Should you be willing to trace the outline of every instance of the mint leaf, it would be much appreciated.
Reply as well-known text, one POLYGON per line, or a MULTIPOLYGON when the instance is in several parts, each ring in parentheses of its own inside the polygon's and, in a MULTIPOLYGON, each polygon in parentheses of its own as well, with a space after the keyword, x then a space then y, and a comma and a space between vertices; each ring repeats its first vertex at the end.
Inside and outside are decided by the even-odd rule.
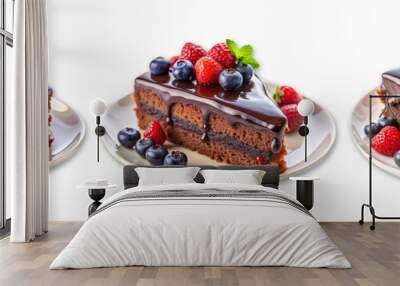
POLYGON ((236 64, 240 65, 244 65, 247 64, 253 67, 253 69, 257 69, 259 67, 259 63, 254 59, 252 55, 253 53, 253 48, 252 46, 248 44, 238 48, 237 44, 232 40, 230 39, 226 39, 226 44, 232 53, 236 60, 236 64))
POLYGON ((233 40, 227 39, 226 38, 226 43, 229 49, 235 57, 236 58, 240 57, 239 56, 239 50, 236 44, 233 40))
POLYGON ((251 45, 246 45, 242 46, 239 50, 240 56, 245 57, 251 57, 253 52, 253 49, 251 45))
POLYGON ((257 69, 259 67, 259 63, 252 57, 246 57, 241 60, 242 64, 247 64, 253 67, 253 69, 257 69))

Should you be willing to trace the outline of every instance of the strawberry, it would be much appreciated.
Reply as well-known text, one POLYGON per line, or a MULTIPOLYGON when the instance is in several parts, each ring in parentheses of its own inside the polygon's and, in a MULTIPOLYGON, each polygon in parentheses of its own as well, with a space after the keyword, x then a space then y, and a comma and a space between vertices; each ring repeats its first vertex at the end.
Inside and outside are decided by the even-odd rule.
POLYGON ((223 69, 223 67, 217 62, 211 58, 206 56, 201 58, 197 61, 197 62, 195 66, 195 73, 196 79, 200 84, 207 85, 212 84, 218 82, 218 79, 219 75, 223 69))
POLYGON ((161 145, 165 142, 166 138, 166 136, 159 122, 157 121, 152 121, 148 130, 144 131, 143 136, 149 138, 153 140, 156 144, 161 145))
POLYGON ((389 156, 393 156, 399 149, 400 151, 400 132, 396 127, 392 126, 386 126, 376 135, 372 138, 372 148, 376 150, 378 152, 384 155, 389 156))
POLYGON ((188 60, 192 62, 193 65, 195 65, 197 61, 197 60, 206 55, 206 51, 200 46, 189 42, 187 43, 185 43, 181 50, 180 59, 188 60))
POLYGON ((221 64, 224 68, 228 68, 236 66, 235 65, 235 58, 234 56, 228 47, 227 44, 223 43, 219 43, 215 45, 207 52, 207 56, 208 56, 216 61, 221 64))
POLYGON ((281 110, 287 118, 288 122, 288 128, 287 133, 289 133, 298 129, 303 122, 304 120, 302 116, 298 113, 297 106, 296 104, 290 104, 281 107, 281 110))
POLYGON ((176 56, 173 56, 169 59, 170 65, 171 68, 180 57, 179 55, 174 55, 176 56))
POLYGON ((302 97, 298 94, 296 90, 291 87, 287 86, 277 86, 277 87, 273 95, 273 97, 276 102, 279 106, 282 106, 292 104, 298 104, 302 99, 302 97))

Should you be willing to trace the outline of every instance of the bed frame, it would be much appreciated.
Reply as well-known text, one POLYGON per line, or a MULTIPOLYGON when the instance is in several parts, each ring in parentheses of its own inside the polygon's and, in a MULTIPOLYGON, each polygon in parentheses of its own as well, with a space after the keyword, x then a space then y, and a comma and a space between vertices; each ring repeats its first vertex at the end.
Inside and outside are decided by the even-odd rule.
MULTIPOLYGON (((262 183, 263 186, 270 187, 278 189, 279 185, 280 173, 278 167, 274 165, 247 166, 239 165, 228 165, 218 166, 202 165, 198 165, 202 169, 208 169, 231 170, 262 170, 267 171, 263 178, 262 183)), ((138 186, 139 178, 135 170, 136 167, 157 168, 180 168, 183 166, 155 166, 129 165, 124 167, 123 172, 123 177, 124 189, 132 188, 138 186)), ((204 183, 204 179, 200 173, 193 179, 198 183, 204 183)))

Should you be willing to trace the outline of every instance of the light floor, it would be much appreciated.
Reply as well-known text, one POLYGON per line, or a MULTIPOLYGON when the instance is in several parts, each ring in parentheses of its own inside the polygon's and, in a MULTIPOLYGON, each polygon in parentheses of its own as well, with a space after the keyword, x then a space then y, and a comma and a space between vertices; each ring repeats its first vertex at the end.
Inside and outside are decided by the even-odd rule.
POLYGON ((354 266, 351 270, 328 269, 311 269, 276 267, 132 267, 77 270, 48 270, 49 265, 55 256, 59 253, 80 227, 81 223, 51 223, 49 234, 29 244, 10 244, 7 238, 0 241, 0 286, 37 285, 69 286, 82 285, 138 285, 142 286, 159 285, 173 286, 186 285, 225 285, 229 286, 242 285, 248 286, 275 285, 287 285, 291 286, 310 285, 381 285, 385 286, 400 285, 400 223, 378 223, 375 233, 369 230, 368 225, 360 226, 356 223, 322 223, 323 227, 354 266))

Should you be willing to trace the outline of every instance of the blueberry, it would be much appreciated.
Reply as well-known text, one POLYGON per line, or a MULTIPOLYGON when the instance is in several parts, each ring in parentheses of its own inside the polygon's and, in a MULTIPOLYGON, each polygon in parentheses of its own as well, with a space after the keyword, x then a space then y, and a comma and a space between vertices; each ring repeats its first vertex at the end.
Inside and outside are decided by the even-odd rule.
POLYGON ((371 123, 371 131, 369 124, 364 127, 364 132, 367 136, 372 138, 373 137, 383 128, 378 124, 376 123, 371 123))
POLYGON ((379 128, 383 128, 387 126, 393 126, 397 128, 398 126, 396 119, 390 116, 386 117, 381 117, 377 122, 377 124, 381 127, 379 128))
POLYGON ((253 70, 251 66, 246 64, 244 65, 240 65, 236 67, 237 68, 235 69, 241 73, 243 77, 243 81, 246 83, 247 82, 252 78, 253 74, 253 70))
POLYGON ((400 151, 397 151, 394 155, 394 161, 397 166, 400 167, 400 151))
POLYGON ((118 140, 122 146, 123 146, 130 149, 133 148, 138 140, 139 140, 141 136, 138 130, 135 130, 137 129, 127 127, 119 131, 118 136, 118 140))
POLYGON ((182 152, 178 151, 172 151, 171 153, 166 155, 164 159, 164 164, 167 165, 186 165, 188 160, 186 154, 182 152))
POLYGON ((177 80, 189 80, 193 79, 194 75, 194 69, 193 65, 190 61, 186 60, 179 60, 173 65, 172 69, 172 73, 177 80))
POLYGON ((158 58, 153 59, 150 64, 149 66, 151 74, 154 75, 159 75, 166 74, 168 73, 170 64, 169 61, 161 57, 156 57, 158 58))
POLYGON ((243 82, 243 77, 241 73, 232 68, 229 68, 222 71, 219 76, 219 83, 224 90, 232 91, 237 90, 242 86, 243 82))
POLYGON ((168 152, 164 146, 160 145, 154 145, 150 147, 146 150, 145 157, 151 164, 156 165, 162 165, 164 160, 164 158, 168 153, 168 152))
POLYGON ((145 154, 148 148, 156 144, 155 143, 152 139, 146 137, 141 139, 136 142, 135 147, 136 152, 142 156, 143 157, 145 157, 145 154))

